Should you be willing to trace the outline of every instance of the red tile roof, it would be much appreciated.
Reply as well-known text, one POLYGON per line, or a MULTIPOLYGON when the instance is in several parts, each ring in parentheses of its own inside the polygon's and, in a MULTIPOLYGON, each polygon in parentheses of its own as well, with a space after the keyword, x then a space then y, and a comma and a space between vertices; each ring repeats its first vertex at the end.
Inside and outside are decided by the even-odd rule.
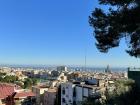
POLYGON ((12 84, 0 83, 0 99, 5 99, 6 97, 11 96, 15 98, 22 98, 31 96, 35 96, 35 94, 29 91, 25 91, 15 92, 15 90, 17 90, 21 89, 19 86, 12 84))
POLYGON ((23 98, 35 96, 36 95, 32 92, 23 92, 25 91, 17 93, 16 93, 14 97, 15 98, 23 98))
POLYGON ((3 99, 10 95, 14 92, 15 85, 7 84, 0 84, 0 99, 3 99))

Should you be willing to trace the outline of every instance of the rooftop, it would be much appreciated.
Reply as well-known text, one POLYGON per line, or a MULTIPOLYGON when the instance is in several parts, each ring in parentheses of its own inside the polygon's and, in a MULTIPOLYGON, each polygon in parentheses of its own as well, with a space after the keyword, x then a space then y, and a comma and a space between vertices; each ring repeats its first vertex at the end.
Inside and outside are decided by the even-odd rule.
POLYGON ((39 86, 34 86, 32 87, 40 89, 49 88, 49 86, 43 85, 37 85, 39 86))
POLYGON ((10 95, 12 95, 12 94, 14 91, 16 87, 17 89, 16 85, 12 84, 0 83, 0 99, 3 99, 10 95))
POLYGON ((23 98, 35 96, 36 95, 32 92, 28 92, 22 91, 24 92, 15 93, 14 98, 23 98))
POLYGON ((46 92, 57 92, 57 90, 55 89, 50 89, 46 92))
POLYGON ((29 91, 24 91, 18 86, 14 84, 0 83, 0 99, 4 99, 9 96, 13 96, 15 98, 21 98, 31 96, 35 96, 35 94, 29 91))

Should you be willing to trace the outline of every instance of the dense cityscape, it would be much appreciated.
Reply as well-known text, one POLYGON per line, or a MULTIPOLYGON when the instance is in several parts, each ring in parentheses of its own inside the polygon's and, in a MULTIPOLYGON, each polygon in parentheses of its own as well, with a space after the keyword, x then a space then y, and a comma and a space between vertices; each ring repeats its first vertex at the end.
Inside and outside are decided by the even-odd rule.
POLYGON ((0 0, 0 105, 140 105, 140 27, 140 0, 0 0))
POLYGON ((110 66, 108 65, 102 72, 90 71, 84 71, 76 68, 71 70, 71 69, 65 66, 60 66, 49 68, 51 70, 45 69, 35 69, 27 67, 1 67, 0 70, 0 105, 85 105, 84 103, 87 99, 92 98, 92 102, 94 100, 95 103, 104 103, 111 94, 115 95, 115 91, 117 96, 118 95, 128 91, 131 89, 131 85, 135 82, 130 78, 134 78, 133 73, 137 70, 134 67, 131 71, 129 67, 127 71, 123 72, 118 72, 112 71, 110 66), (129 73, 130 77, 128 77, 128 72, 131 72, 129 73))

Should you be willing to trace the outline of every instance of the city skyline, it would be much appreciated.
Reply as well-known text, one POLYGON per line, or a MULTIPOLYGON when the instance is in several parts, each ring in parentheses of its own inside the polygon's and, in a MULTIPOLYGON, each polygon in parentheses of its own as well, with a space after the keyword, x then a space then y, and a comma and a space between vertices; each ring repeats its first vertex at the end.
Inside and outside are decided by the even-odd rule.
MULTIPOLYGON (((40 0, 42 1, 34 0, 27 0, 21 1, 15 0, 9 1, 11 0, 6 0, 4 1, 0 1, 0 15, 1 13, 0 22, 0 64, 33 64, 33 65, 37 64, 42 65, 46 64, 55 65, 85 65, 85 54, 87 57, 87 65, 100 66, 104 66, 109 65, 117 67, 122 66, 134 66, 139 67, 140 62, 139 58, 130 57, 125 51, 126 47, 125 40, 122 40, 120 47, 111 50, 105 54, 98 51, 95 45, 95 40, 93 36, 93 32, 88 22, 88 16, 90 15, 94 8, 99 6, 97 0, 94 1, 90 0, 89 1, 83 0, 84 1, 79 0, 75 0, 67 1, 63 0, 59 1, 50 0, 40 0)), ((106 9, 107 7, 103 8, 106 9)))

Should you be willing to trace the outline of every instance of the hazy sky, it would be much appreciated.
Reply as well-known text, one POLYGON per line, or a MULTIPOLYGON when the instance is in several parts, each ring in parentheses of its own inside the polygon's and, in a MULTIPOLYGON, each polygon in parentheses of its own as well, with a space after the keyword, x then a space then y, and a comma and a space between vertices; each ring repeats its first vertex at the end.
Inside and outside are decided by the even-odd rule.
POLYGON ((123 40, 120 47, 110 50, 110 52, 106 54, 103 54, 98 51, 95 46, 95 40, 93 37, 93 31, 88 23, 88 17, 94 8, 99 6, 97 0, 0 0, 0 63, 3 64, 46 64, 79 65, 84 65, 85 53, 85 49, 87 49, 87 65, 100 66, 106 66, 108 63, 112 66, 139 66, 140 60, 132 57, 125 53, 125 48, 126 46, 123 40))

